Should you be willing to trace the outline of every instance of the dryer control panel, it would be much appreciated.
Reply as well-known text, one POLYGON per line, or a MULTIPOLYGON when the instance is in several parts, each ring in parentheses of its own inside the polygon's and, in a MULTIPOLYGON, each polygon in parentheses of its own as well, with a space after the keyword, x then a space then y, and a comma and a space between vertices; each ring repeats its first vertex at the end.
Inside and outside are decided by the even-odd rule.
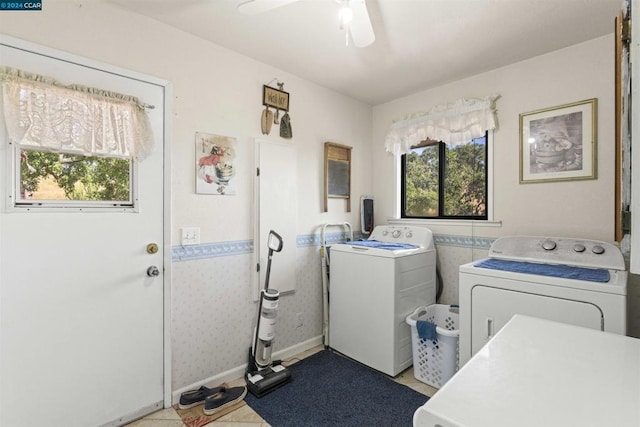
POLYGON ((595 240, 528 236, 508 236, 497 239, 491 246, 489 253, 490 258, 520 261, 539 262, 580 266, 595 268, 602 268, 614 270, 625 270, 625 265, 623 255, 618 247, 609 243, 595 240))

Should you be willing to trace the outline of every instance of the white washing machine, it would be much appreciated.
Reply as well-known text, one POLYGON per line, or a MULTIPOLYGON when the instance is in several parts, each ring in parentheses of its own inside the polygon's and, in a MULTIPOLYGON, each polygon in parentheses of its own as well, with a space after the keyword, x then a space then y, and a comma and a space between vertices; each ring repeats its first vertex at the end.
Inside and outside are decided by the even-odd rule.
POLYGON ((329 305, 329 346, 340 353, 391 376, 395 376, 413 364, 410 329, 405 320, 417 307, 434 304, 436 297, 436 253, 431 230, 423 227, 393 226, 376 226, 368 240, 331 245, 330 255, 331 263, 329 305))
POLYGON ((489 258, 460 266, 459 286, 460 312, 460 366, 464 364, 481 348, 516 314, 521 314, 624 335, 626 331, 626 310, 627 274, 622 253, 615 245, 599 241, 574 239, 524 236, 511 236, 497 239, 490 247, 489 258))

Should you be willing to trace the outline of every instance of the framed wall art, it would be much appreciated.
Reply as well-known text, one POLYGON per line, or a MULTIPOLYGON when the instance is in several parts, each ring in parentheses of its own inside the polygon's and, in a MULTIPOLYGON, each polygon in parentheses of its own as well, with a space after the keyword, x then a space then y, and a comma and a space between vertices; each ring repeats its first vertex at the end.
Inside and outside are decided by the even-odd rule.
POLYGON ((597 117, 597 100, 596 98, 520 114, 519 118, 520 132, 520 183, 529 183, 574 180, 595 179, 597 163, 596 159, 597 117))
POLYGON ((196 194, 225 195, 234 195, 236 191, 235 181, 234 177, 235 173, 235 147, 236 139, 232 137, 223 136, 199 132, 197 131, 195 139, 196 169, 196 194))

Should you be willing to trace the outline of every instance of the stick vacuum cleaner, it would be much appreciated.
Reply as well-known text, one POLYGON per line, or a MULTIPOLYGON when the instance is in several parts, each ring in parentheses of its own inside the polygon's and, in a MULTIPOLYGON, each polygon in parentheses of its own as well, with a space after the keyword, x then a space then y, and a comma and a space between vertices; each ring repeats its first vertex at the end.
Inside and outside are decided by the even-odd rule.
POLYGON ((268 261, 264 287, 261 291, 258 309, 258 318, 252 346, 249 350, 248 366, 245 377, 248 391, 259 398, 292 380, 290 371, 278 362, 273 362, 271 355, 275 331, 276 318, 279 300, 279 292, 274 289, 269 289, 270 270, 273 252, 278 252, 282 250, 283 242, 281 236, 271 229, 268 239, 268 261))

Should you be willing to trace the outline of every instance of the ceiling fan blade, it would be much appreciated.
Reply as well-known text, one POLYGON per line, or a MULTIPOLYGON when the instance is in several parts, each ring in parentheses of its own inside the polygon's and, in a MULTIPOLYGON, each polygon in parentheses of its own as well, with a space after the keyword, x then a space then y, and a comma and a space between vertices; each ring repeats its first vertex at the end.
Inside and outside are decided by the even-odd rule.
POLYGON ((246 0, 238 5, 238 10, 242 13, 249 15, 254 15, 259 14, 300 0, 246 0))
POLYGON ((349 0, 349 4, 353 12, 353 17, 352 21, 349 25, 349 29, 355 46, 360 48, 368 46, 375 41, 375 36, 368 12, 365 0, 349 0))

